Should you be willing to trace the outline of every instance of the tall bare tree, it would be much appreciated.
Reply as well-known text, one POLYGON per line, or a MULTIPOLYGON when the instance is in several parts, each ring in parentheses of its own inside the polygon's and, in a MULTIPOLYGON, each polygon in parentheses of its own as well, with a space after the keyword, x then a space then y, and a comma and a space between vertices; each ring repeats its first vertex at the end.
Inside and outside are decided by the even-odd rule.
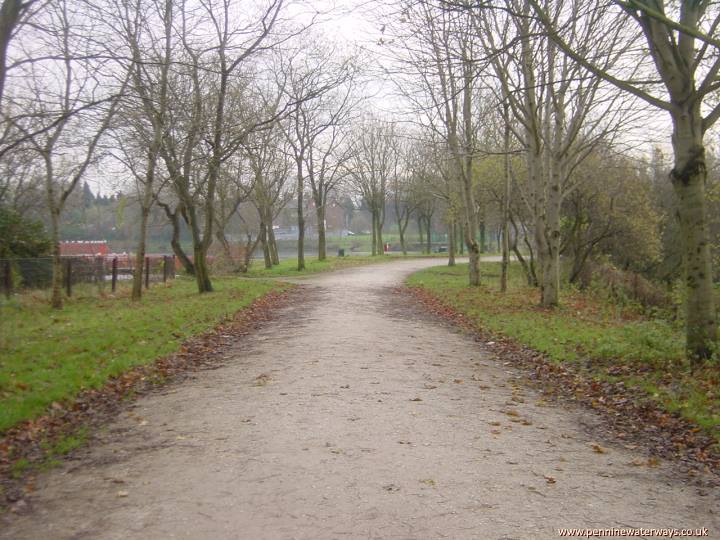
POLYGON ((708 100, 718 89, 718 74, 720 70, 720 41, 715 36, 720 20, 720 14, 711 1, 665 2, 661 0, 608 0, 599 6, 578 2, 572 14, 573 19, 587 19, 602 14, 606 26, 625 29, 630 36, 636 28, 640 31, 646 42, 649 55, 636 55, 621 42, 611 53, 631 61, 650 76, 639 83, 634 72, 621 69, 627 62, 610 70, 602 64, 604 57, 582 50, 573 41, 564 26, 568 15, 564 10, 559 18, 551 15, 557 3, 528 0, 535 14, 558 47, 586 70, 656 108, 667 112, 672 122, 672 142, 674 153, 674 165, 670 176, 677 198, 686 280, 686 344, 689 357, 699 364, 711 356, 717 336, 717 324, 713 290, 705 189, 707 174, 704 135, 720 116, 720 105, 708 100))

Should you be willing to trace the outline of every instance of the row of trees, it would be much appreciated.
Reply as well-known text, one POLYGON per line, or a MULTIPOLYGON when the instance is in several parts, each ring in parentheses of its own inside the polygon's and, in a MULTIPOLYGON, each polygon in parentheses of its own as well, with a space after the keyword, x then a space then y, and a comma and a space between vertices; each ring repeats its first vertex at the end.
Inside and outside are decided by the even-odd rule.
MULTIPOLYGON (((530 262, 523 261, 530 282, 538 284, 541 306, 552 307, 558 305, 561 274, 560 255, 573 252, 575 261, 571 275, 576 275, 593 247, 611 230, 587 233, 588 210, 619 201, 614 180, 597 174, 597 167, 616 166, 627 175, 621 187, 634 193, 647 175, 616 156, 630 137, 630 130, 657 108, 668 112, 673 125, 672 138, 675 163, 669 176, 674 186, 686 288, 687 345, 689 356, 699 363, 711 356, 716 336, 716 329, 706 191, 707 172, 703 136, 720 115, 717 99, 720 42, 713 35, 720 18, 720 12, 710 2, 661 2, 656 0, 600 1, 510 0, 484 3, 459 0, 422 0, 390 6, 382 18, 390 20, 382 42, 400 67, 393 70, 399 91, 413 106, 411 113, 425 131, 424 138, 439 145, 463 222, 466 245, 470 256, 469 284, 480 284, 476 234, 483 188, 478 189, 482 166, 494 156, 506 156, 494 174, 504 185, 493 188, 504 218, 504 262, 512 248, 511 228, 525 229, 530 262)), ((651 197, 647 192, 639 203, 640 211, 651 197)), ((651 253, 654 238, 647 239, 651 253)))
MULTIPOLYGON (((244 268, 257 245, 262 246, 266 267, 279 262, 273 224, 286 204, 296 206, 298 228, 298 269, 305 268, 305 210, 308 197, 316 214, 319 258, 326 258, 325 211, 333 193, 343 191, 362 203, 372 215, 373 253, 382 255, 386 208, 391 204, 404 251, 407 226, 414 217, 429 242, 432 217, 441 215, 449 233, 450 264, 454 263, 456 240, 461 237, 469 258, 469 285, 481 284, 479 258, 488 214, 499 217, 503 234, 503 290, 510 254, 514 252, 546 308, 560 303, 561 254, 571 261, 568 278, 575 281, 588 260, 602 250, 634 268, 659 257, 663 241, 680 248, 687 288, 687 352, 699 363, 710 356, 716 336, 706 183, 704 135, 720 115, 717 99, 720 44, 713 36, 720 14, 709 2, 508 0, 488 3, 453 0, 402 1, 382 8, 381 56, 392 60, 379 75, 395 85, 406 114, 402 117, 365 113, 365 80, 373 74, 366 57, 325 42, 312 28, 319 14, 289 17, 298 10, 281 0, 260 0, 248 7, 228 0, 3 0, 0 10, 0 153, 4 194, 25 192, 41 178, 56 259, 53 304, 60 307, 59 222, 67 200, 88 174, 131 176, 140 210, 137 256, 143 258, 151 208, 160 207, 173 227, 172 247, 203 293, 213 290, 206 257, 214 241, 232 257, 229 227, 240 227, 246 239, 244 268), (657 164, 640 163, 623 152, 639 122, 647 122, 655 108, 669 112, 675 161, 670 174, 679 226, 663 222, 670 200, 657 181, 657 164), (186 254, 179 239, 183 227, 190 231, 192 254, 186 254), (250 206, 258 216, 258 228, 239 210, 250 206)), ((134 298, 141 296, 141 273, 136 276, 134 298)))

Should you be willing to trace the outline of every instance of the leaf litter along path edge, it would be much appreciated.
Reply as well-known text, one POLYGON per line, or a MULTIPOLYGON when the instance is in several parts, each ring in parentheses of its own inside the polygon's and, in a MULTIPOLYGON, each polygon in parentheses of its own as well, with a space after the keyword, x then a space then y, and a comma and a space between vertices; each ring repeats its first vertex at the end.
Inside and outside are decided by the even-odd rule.
POLYGON ((598 425, 597 415, 581 409, 544 403, 539 392, 524 385, 520 373, 498 361, 471 336, 439 321, 406 295, 392 293, 408 274, 441 261, 400 261, 302 279, 307 291, 303 302, 291 302, 269 323, 242 340, 218 369, 199 371, 179 385, 140 398, 72 462, 39 477, 25 512, 0 517, 0 538, 271 538, 484 538, 556 538, 559 527, 706 527, 718 532, 718 491, 701 496, 696 487, 683 482, 665 461, 656 467, 636 466, 632 461, 645 457, 641 452, 602 444, 588 434, 586 426, 598 425))
POLYGON ((137 398, 151 391, 182 380, 197 370, 214 369, 224 360, 223 353, 230 343, 236 343, 239 337, 247 335, 272 319, 274 311, 279 307, 293 301, 301 301, 303 291, 301 286, 271 291, 256 299, 248 306, 220 322, 211 330, 192 337, 183 342, 179 351, 160 358, 148 364, 138 366, 112 378, 99 389, 88 389, 66 402, 53 404, 48 413, 34 419, 23 422, 0 435, 0 511, 19 502, 20 507, 28 489, 32 490, 37 469, 47 468, 47 464, 64 456, 53 454, 51 448, 64 437, 73 437, 79 430, 96 429, 111 421, 127 404, 128 398, 137 398), (17 466, 20 461, 25 465, 21 471, 17 466))
POLYGON ((524 382, 539 389, 545 397, 559 402, 575 402, 596 412, 603 420, 602 424, 594 426, 609 443, 646 451, 649 455, 648 459, 638 461, 638 465, 654 466, 658 458, 671 460, 679 466, 679 470, 699 486, 713 488, 720 487, 720 454, 709 449, 716 441, 711 436, 700 433, 698 427, 679 415, 663 410, 658 403, 641 394, 641 390, 628 388, 624 385, 594 381, 589 375, 578 370, 576 366, 559 364, 550 360, 542 353, 522 345, 512 338, 496 334, 481 327, 470 318, 422 287, 403 287, 398 290, 411 295, 430 312, 442 319, 467 330, 494 353, 499 361, 503 361, 521 370, 527 375, 524 382))

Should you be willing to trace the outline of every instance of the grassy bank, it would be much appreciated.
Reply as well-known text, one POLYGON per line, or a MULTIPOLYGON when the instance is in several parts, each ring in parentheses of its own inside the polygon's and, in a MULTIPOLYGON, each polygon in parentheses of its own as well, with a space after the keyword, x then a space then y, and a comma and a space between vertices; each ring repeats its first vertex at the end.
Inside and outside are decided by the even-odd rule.
POLYGON ((710 368, 702 372, 691 372, 684 358, 683 330, 667 320, 644 318, 629 308, 622 309, 598 295, 571 290, 563 291, 561 307, 554 310, 538 308, 538 291, 525 285, 520 265, 511 264, 509 292, 505 294, 499 292, 500 263, 482 263, 484 286, 474 289, 467 287, 467 266, 429 268, 413 275, 408 280, 408 286, 425 288, 439 299, 470 318, 478 326, 495 334, 506 336, 526 346, 541 352, 553 361, 568 364, 597 381, 620 382, 637 391, 638 398, 648 398, 656 401, 669 412, 677 412, 720 440, 720 400, 718 396, 718 370, 710 368))
POLYGON ((108 379, 135 366, 152 362, 158 357, 177 351, 186 338, 210 329, 224 318, 251 304, 253 300, 284 285, 260 280, 254 281, 229 278, 214 278, 215 293, 204 295, 197 294, 195 282, 189 279, 177 279, 164 286, 156 286, 147 291, 141 303, 134 304, 127 297, 85 298, 71 298, 62 311, 53 311, 45 301, 26 295, 3 305, 0 313, 0 433, 19 422, 39 416, 53 403, 73 398, 83 389, 102 386, 108 379))
POLYGON ((268 269, 264 268, 263 262, 256 260, 245 275, 249 277, 288 277, 299 276, 342 269, 352 267, 388 261, 393 259, 396 255, 386 255, 382 256, 349 256, 343 257, 329 256, 326 260, 322 261, 318 260, 317 257, 306 257, 305 261, 306 267, 304 271, 297 271, 297 258, 290 258, 281 260, 280 264, 268 269))

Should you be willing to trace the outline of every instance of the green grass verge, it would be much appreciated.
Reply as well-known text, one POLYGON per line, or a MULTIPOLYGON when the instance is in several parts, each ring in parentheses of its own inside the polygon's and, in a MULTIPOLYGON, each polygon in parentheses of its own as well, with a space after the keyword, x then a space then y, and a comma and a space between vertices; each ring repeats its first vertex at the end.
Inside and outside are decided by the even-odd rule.
POLYGON ((111 377, 138 365, 151 363, 158 357, 177 351, 186 338, 206 331, 271 290, 286 287, 276 282, 227 278, 214 278, 215 293, 199 295, 193 280, 179 279, 169 282, 168 286, 158 285, 146 291, 141 303, 133 303, 126 297, 84 298, 70 299, 62 311, 54 311, 44 301, 30 295, 20 296, 0 308, 0 413, 0 432, 43 413, 51 403, 74 398, 83 389, 100 387, 111 377))
POLYGON ((352 267, 388 261, 398 257, 394 255, 383 255, 379 256, 349 256, 343 257, 329 256, 323 261, 318 260, 317 257, 306 257, 305 262, 306 269, 302 271, 297 271, 297 258, 282 259, 279 264, 269 269, 265 269, 262 261, 255 260, 245 276, 250 277, 287 277, 307 275, 322 272, 332 271, 352 267))
POLYGON ((621 309, 602 298, 574 290, 563 290, 560 307, 554 310, 538 308, 538 291, 526 285, 519 264, 510 264, 509 292, 499 293, 500 263, 481 263, 484 285, 476 289, 467 286, 467 264, 454 267, 434 267, 412 274, 406 283, 410 286, 425 288, 458 311, 468 316, 481 327, 495 333, 509 337, 526 346, 544 353, 553 361, 574 364, 596 380, 624 381, 627 387, 638 389, 638 395, 657 400, 667 411, 679 413, 720 439, 720 408, 718 370, 712 368, 692 373, 684 358, 684 338, 682 330, 668 321, 644 318, 629 309, 621 309), (619 372, 635 373, 633 375, 612 375, 619 372), (639 377, 637 368, 645 368, 639 377))

